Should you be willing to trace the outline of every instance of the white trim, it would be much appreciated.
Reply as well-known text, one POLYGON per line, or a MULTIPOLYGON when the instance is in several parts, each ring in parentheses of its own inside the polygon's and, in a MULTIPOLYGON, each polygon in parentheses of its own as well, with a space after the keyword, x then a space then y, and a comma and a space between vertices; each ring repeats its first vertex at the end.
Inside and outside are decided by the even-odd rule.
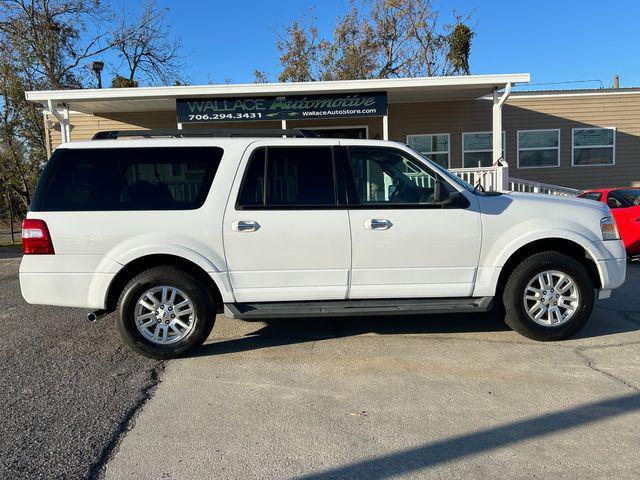
POLYGON ((572 133, 571 166, 574 167, 602 167, 615 166, 616 162, 616 147, 617 127, 582 127, 580 128, 572 128, 572 133), (591 148, 612 148, 612 163, 602 164, 576 165, 574 162, 574 153, 575 149, 588 149, 591 148), (575 131, 582 130, 600 130, 598 129, 607 130, 613 130, 613 143, 610 145, 599 145, 579 146, 575 146, 574 139, 575 131))
POLYGON ((67 101, 80 100, 94 101, 102 99, 135 99, 200 97, 215 96, 243 96, 273 94, 295 94, 328 93, 379 91, 423 87, 464 86, 473 87, 487 85, 491 85, 503 88, 509 83, 529 83, 530 73, 512 74, 475 75, 357 80, 305 82, 212 85, 121 88, 34 91, 26 92, 26 99, 30 101, 43 102, 50 100, 63 100, 67 101))
POLYGON ((369 139, 369 125, 342 125, 340 126, 323 126, 319 127, 309 126, 305 126, 304 129, 313 130, 336 130, 357 129, 365 129, 365 135, 366 135, 365 139, 369 139))
POLYGON ((383 116, 382 121, 382 126, 383 140, 388 142, 389 138, 389 131, 388 116, 388 112, 383 116))
POLYGON ((409 139, 415 137, 434 136, 438 136, 447 135, 447 152, 441 151, 419 152, 425 155, 429 158, 429 154, 438 154, 447 153, 447 169, 451 169, 451 152, 450 154, 451 146, 451 133, 426 133, 424 134, 410 134, 406 135, 406 139, 405 143, 409 146, 409 139))
POLYGON ((517 169, 531 169, 552 168, 556 168, 560 167, 561 157, 561 130, 559 129, 537 129, 517 130, 516 133, 517 157, 517 169), (554 150, 554 148, 557 152, 557 161, 555 165, 533 166, 528 166, 520 167, 520 151, 554 150), (526 147, 521 149, 519 145, 521 141, 519 137, 520 133, 527 133, 529 132, 557 132, 557 147, 526 147))
MULTIPOLYGON (((480 134, 489 134, 493 135, 493 131, 477 131, 475 132, 462 132, 461 135, 462 144, 461 142, 462 158, 462 168, 478 168, 477 166, 471 167, 466 167, 465 164, 465 158, 464 160, 465 153, 493 153, 493 146, 487 149, 473 150, 465 150, 464 145, 464 139, 465 135, 480 134)), ((503 143, 502 147, 502 158, 506 160, 506 131, 502 130, 503 143)))
MULTIPOLYGON (((546 98, 565 97, 601 96, 606 95, 631 95, 640 94, 640 89, 631 91, 623 91, 612 89, 603 91, 564 93, 528 94, 519 95, 518 92, 512 92, 509 101, 520 99, 546 98)), ((482 98, 490 99, 491 97, 487 96, 482 98)))

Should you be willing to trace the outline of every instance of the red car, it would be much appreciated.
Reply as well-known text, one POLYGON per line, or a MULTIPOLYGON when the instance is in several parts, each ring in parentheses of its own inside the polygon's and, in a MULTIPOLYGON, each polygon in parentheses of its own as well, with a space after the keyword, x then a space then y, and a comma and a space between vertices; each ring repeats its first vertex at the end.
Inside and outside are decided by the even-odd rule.
POLYGON ((640 188, 618 188, 614 189, 600 189, 584 191, 579 197, 603 202, 609 206, 615 219, 627 253, 628 257, 640 256, 640 188))

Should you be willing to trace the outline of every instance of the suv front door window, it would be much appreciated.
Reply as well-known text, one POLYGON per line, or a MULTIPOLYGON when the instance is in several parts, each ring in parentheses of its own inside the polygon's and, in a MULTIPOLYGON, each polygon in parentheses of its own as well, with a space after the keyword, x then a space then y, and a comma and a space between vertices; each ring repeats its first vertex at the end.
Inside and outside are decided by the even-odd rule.
MULTIPOLYGON (((375 148, 351 148, 350 153, 350 160, 354 176, 359 203, 364 204, 435 204, 437 200, 434 195, 436 183, 439 177, 434 172, 412 159, 396 150, 375 148)), ((447 182, 441 182, 440 186, 448 186, 447 182)))

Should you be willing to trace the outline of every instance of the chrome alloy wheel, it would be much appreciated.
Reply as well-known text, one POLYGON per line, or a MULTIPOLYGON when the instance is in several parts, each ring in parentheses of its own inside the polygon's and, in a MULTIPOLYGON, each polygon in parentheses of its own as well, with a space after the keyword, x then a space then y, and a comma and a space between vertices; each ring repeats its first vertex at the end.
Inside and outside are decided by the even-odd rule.
POLYGON ((137 300, 135 311, 135 321, 138 331, 148 340, 156 344, 165 345, 172 344, 186 337, 194 327, 194 305, 190 298, 182 291, 172 286, 158 286, 148 290, 137 300))
POLYGON ((580 300, 578 287, 573 279, 565 273, 555 270, 548 270, 540 273, 533 277, 526 286, 523 298, 525 309, 529 318, 538 324, 547 327, 556 327, 569 321, 578 309, 580 300))

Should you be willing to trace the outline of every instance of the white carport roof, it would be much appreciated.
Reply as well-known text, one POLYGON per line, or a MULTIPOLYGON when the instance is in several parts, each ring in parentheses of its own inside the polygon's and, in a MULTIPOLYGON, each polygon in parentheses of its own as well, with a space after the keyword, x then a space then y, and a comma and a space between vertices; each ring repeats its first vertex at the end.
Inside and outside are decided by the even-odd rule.
POLYGON ((38 91, 25 92, 27 100, 47 105, 50 100, 53 105, 64 106, 70 110, 87 113, 170 111, 175 110, 175 100, 182 98, 197 98, 323 94, 353 92, 367 92, 386 91, 389 103, 448 100, 462 100, 476 98, 491 94, 496 89, 506 88, 507 84, 528 83, 531 77, 528 73, 511 74, 481 75, 437 77, 312 82, 244 84, 156 87, 92 89, 38 91))

